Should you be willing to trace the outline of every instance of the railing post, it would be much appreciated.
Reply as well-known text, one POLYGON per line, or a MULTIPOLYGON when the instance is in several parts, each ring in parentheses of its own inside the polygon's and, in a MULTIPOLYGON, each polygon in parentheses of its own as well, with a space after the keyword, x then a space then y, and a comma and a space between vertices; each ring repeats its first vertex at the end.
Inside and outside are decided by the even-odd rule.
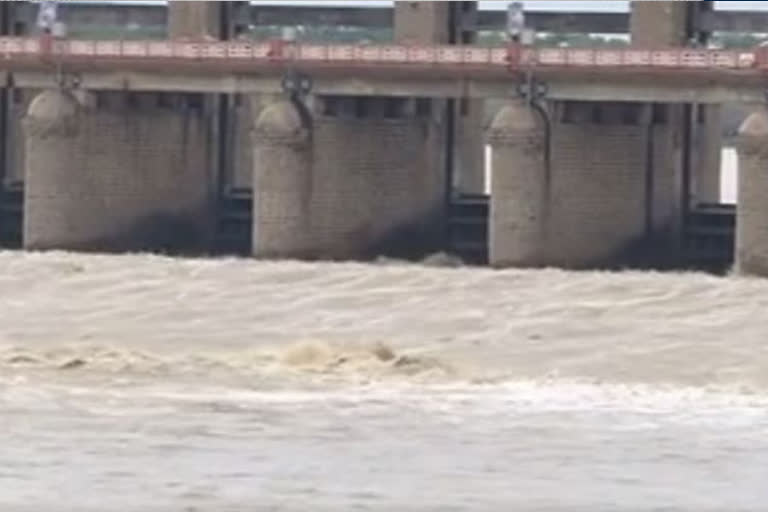
POLYGON ((764 70, 768 69, 768 47, 761 47, 763 46, 755 48, 755 63, 757 68, 764 71, 764 70))
POLYGON ((46 58, 51 56, 53 48, 53 37, 51 33, 45 32, 40 36, 40 52, 42 57, 46 58))
POLYGON ((284 53, 285 41, 278 39, 274 39, 269 41, 269 48, 267 54, 268 60, 282 60, 284 57, 284 53))
POLYGON ((515 71, 519 70, 521 66, 522 48, 520 44, 515 42, 510 42, 507 47, 507 58, 508 66, 511 71, 515 71))

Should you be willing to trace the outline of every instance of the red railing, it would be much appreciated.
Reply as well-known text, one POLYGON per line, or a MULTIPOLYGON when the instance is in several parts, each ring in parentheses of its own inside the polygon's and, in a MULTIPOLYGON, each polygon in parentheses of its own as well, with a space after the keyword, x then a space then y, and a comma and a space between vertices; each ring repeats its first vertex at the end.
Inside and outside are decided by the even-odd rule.
POLYGON ((294 61, 307 63, 364 66, 408 65, 421 66, 503 68, 514 70, 529 67, 699 69, 728 70, 759 69, 768 71, 768 49, 759 48, 753 51, 730 51, 686 49, 651 50, 633 49, 589 49, 555 48, 535 49, 516 46, 490 48, 471 46, 340 45, 298 44, 284 41, 252 42, 128 41, 113 41, 51 40, 19 38, 0 38, 0 59, 11 61, 15 58, 26 58, 42 56, 81 59, 197 60, 227 62, 279 62, 294 61))

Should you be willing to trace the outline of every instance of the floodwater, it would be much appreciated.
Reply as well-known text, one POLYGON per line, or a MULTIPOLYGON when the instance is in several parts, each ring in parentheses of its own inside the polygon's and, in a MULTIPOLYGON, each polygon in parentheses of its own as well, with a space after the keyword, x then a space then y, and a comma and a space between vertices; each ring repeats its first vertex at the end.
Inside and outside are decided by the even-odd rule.
POLYGON ((401 264, 313 264, 220 260, 176 260, 144 255, 110 256, 0 252, 0 511, 145 512, 156 511, 670 511, 765 511, 768 501, 768 281, 689 274, 597 273, 434 268, 401 264))

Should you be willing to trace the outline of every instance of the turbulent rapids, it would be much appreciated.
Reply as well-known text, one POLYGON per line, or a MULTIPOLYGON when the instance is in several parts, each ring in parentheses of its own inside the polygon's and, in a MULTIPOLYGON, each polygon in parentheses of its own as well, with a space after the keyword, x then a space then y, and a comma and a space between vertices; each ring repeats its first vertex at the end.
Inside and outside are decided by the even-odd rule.
POLYGON ((761 316, 768 305, 768 282, 690 274, 618 273, 573 273, 555 270, 499 272, 485 269, 441 268, 392 263, 384 265, 255 262, 239 260, 178 260, 146 255, 90 256, 61 253, 33 254, 0 253, 0 292, 3 320, 0 324, 0 363, 5 373, 90 372, 160 375, 200 375, 211 380, 264 375, 279 379, 280 374, 307 382, 328 377, 353 379, 424 379, 443 382, 495 382, 557 378, 608 383, 717 388, 762 393, 768 389, 768 353, 761 316))
POLYGON ((147 255, 110 256, 0 252, 0 413, 5 441, 0 450, 0 509, 99 512, 259 509, 297 511, 377 510, 495 510, 758 511, 764 509, 764 465, 768 452, 768 355, 763 318, 768 304, 768 281, 689 274, 612 273, 444 268, 388 262, 373 265, 217 260, 179 260, 147 255))

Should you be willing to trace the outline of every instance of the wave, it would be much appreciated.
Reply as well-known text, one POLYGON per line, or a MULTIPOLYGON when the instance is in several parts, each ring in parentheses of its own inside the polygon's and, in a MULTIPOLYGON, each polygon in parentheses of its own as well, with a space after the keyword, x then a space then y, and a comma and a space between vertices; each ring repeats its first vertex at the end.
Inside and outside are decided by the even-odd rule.
POLYGON ((81 376, 97 373, 196 377, 213 380, 224 378, 287 380, 293 385, 313 381, 463 382, 477 385, 518 381, 578 381, 597 383, 768 391, 768 357, 763 316, 768 304, 768 280, 712 277, 700 274, 569 272, 551 269, 498 271, 469 268, 441 268, 393 262, 374 264, 267 262, 229 259, 183 260, 145 255, 120 256, 0 252, 0 373, 51 372, 81 376))
POLYGON ((0 369, 50 371, 74 373, 91 372, 115 374, 161 376, 208 375, 213 379, 235 372, 240 376, 277 375, 317 375, 378 378, 398 377, 447 379, 455 375, 453 368, 437 359, 423 356, 400 354, 383 343, 357 344, 337 344, 315 341, 291 344, 283 348, 253 350, 234 353, 194 353, 171 355, 96 345, 77 345, 35 350, 19 346, 0 347, 0 369))

